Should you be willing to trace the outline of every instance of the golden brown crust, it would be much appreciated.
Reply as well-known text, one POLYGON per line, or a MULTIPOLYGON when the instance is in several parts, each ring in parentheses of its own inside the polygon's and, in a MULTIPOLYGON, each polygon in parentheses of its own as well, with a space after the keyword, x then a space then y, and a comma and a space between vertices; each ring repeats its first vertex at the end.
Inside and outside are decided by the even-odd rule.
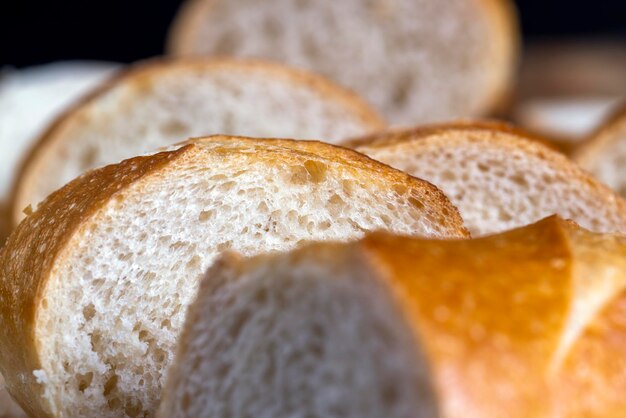
POLYGON ((572 348, 562 368, 554 379, 553 387, 557 416, 568 417, 604 418, 622 416, 626 408, 626 399, 623 394, 626 387, 626 294, 623 293, 617 297, 597 316, 572 348))
POLYGON ((502 234, 469 241, 429 241, 378 234, 365 239, 363 245, 372 264, 395 292, 399 301, 424 347, 435 375, 436 386, 445 416, 454 417, 473 417, 500 416, 525 418, 545 416, 550 406, 546 396, 548 371, 565 327, 572 299, 572 263, 570 246, 560 220, 554 216, 536 224, 502 234))
POLYGON ((220 71, 227 69, 263 72, 297 85, 306 86, 331 100, 342 104, 348 109, 366 126, 372 131, 383 129, 387 125, 376 112, 356 94, 335 84, 319 75, 260 60, 217 58, 190 58, 177 60, 160 58, 139 63, 126 70, 119 73, 65 112, 40 136, 23 160, 13 184, 10 203, 13 223, 17 224, 22 218, 22 213, 26 204, 28 195, 40 173, 38 167, 46 158, 50 145, 65 141, 64 132, 74 124, 79 123, 84 114, 89 111, 90 106, 111 90, 121 85, 149 86, 156 81, 161 73, 192 71, 210 72, 216 70, 220 71))
POLYGON ((601 125, 584 140, 580 146, 572 153, 572 158, 583 167, 590 168, 600 163, 603 155, 607 147, 609 147, 626 136, 626 102, 625 102, 611 113, 601 125))
POLYGON ((303 141, 215 136, 207 138, 200 138, 181 144, 181 148, 144 157, 138 157, 86 173, 51 195, 16 228, 0 255, 0 371, 6 378, 10 392, 20 401, 23 408, 35 416, 48 416, 35 395, 42 392, 32 372, 40 368, 38 340, 36 336, 37 315, 41 304, 47 303, 45 289, 54 269, 71 249, 71 241, 84 228, 97 221, 97 214, 104 205, 122 195, 126 188, 150 175, 158 175, 174 162, 185 159, 204 145, 212 145, 212 152, 232 152, 233 147, 244 148, 250 158, 264 158, 269 162, 304 160, 307 154, 330 160, 346 167, 363 170, 371 176, 362 180, 402 186, 428 206, 439 209, 440 221, 447 225, 451 236, 462 237, 469 236, 456 209, 437 188, 428 183, 386 166, 354 151, 314 141, 303 141), (273 153, 248 152, 271 148, 273 153))

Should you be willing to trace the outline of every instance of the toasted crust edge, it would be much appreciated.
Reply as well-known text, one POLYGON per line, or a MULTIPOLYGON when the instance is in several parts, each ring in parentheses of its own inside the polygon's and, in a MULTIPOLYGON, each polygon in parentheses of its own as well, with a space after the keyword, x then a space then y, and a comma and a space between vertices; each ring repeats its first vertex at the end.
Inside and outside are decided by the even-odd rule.
POLYGON ((25 198, 32 186, 32 171, 36 169, 39 161, 45 157, 48 145, 56 141, 63 141, 62 132, 65 126, 72 123, 77 116, 104 95, 119 85, 141 83, 145 77, 151 77, 161 72, 171 72, 200 69, 211 71, 215 69, 231 68, 243 70, 262 71, 276 76, 296 85, 304 86, 318 92, 322 96, 343 104, 346 108, 351 109, 356 117, 373 132, 384 128, 387 124, 374 109, 355 93, 321 76, 314 73, 289 67, 268 61, 251 59, 211 58, 187 58, 183 59, 161 58, 155 58, 139 62, 120 72, 89 93, 59 116, 32 145, 22 162, 13 183, 10 194, 9 203, 13 225, 17 225, 22 218, 22 212, 26 203, 25 198))

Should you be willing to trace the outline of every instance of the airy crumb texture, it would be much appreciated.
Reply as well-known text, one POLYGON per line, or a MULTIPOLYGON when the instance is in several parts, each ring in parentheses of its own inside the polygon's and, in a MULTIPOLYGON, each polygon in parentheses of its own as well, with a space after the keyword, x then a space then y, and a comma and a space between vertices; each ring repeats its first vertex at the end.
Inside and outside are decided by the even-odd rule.
POLYGON ((372 132, 385 126, 377 114, 356 96, 318 76, 274 64, 254 61, 214 60, 195 59, 178 61, 157 60, 136 66, 124 73, 60 118, 52 128, 41 137, 24 164, 14 190, 13 214, 15 222, 21 220, 25 206, 38 204, 49 194, 87 170, 113 163, 177 142, 184 138, 218 134, 301 139, 324 139, 330 142, 337 142, 345 138, 372 132))
POLYGON ((285 417, 300 418, 313 417, 372 418, 437 417, 437 413, 427 364, 406 322, 387 289, 374 279, 374 272, 356 260, 356 255, 341 247, 330 245, 326 247, 309 247, 293 258, 277 256, 261 258, 239 268, 225 260, 209 271, 199 298, 189 315, 182 343, 177 352, 177 362, 158 413, 158 417, 285 417))
POLYGON ((468 122, 391 132, 353 142, 359 151, 410 174, 431 182, 440 188, 458 208, 473 236, 498 232, 528 224, 553 214, 574 220, 582 226, 597 232, 626 232, 626 204, 621 198, 565 157, 524 133, 501 124, 468 122))
POLYGON ((624 369, 623 321, 602 321, 609 306, 614 319, 622 309, 626 282, 626 242, 623 237, 595 234, 554 216, 532 225, 476 240, 431 240, 395 236, 385 233, 372 234, 358 243, 342 244, 318 243, 287 253, 247 258, 235 255, 224 256, 209 270, 189 313, 162 398, 158 417, 381 417, 520 418, 621 416, 626 403, 622 395, 625 388, 624 369), (602 349, 611 349, 614 362, 602 349), (622 299, 618 310, 613 310, 617 299, 622 299))
POLYGON ((574 159, 598 178, 622 196, 626 198, 626 103, 609 116, 606 120, 597 130, 588 137, 585 142, 574 154, 574 159))
POLYGON ((381 229, 403 234, 461 238, 468 237, 457 211, 436 187, 367 158, 359 153, 319 142, 219 137, 193 140, 178 150, 137 158, 87 173, 50 196, 36 212, 19 225, 1 256, 0 301, 5 308, 0 329, 0 371, 6 376, 12 394, 27 402, 32 414, 42 416, 140 417, 153 415, 189 302, 194 298, 198 281, 218 254, 229 249, 247 255, 292 249, 309 240, 346 240, 358 238, 368 231, 381 229), (34 312, 34 317, 19 314, 23 311, 34 312))
POLYGON ((392 123, 401 124, 439 121, 462 116, 476 116, 493 110, 503 99, 509 88, 516 65, 517 45, 517 24, 513 5, 507 0, 395 0, 352 0, 330 1, 300 0, 189 0, 175 21, 170 40, 170 51, 177 55, 229 55, 266 58, 319 72, 360 93, 378 108, 392 123))

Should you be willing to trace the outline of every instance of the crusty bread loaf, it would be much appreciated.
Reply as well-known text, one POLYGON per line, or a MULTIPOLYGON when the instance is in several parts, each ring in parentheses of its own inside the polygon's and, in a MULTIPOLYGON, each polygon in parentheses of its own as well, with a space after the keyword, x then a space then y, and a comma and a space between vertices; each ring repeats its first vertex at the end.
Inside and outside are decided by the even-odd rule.
POLYGON ((445 120, 455 117, 476 116, 491 112, 502 106, 510 89, 517 58, 517 23, 512 2, 508 0, 420 0, 373 1, 353 0, 329 1, 298 0, 188 0, 174 23, 169 48, 174 55, 227 55, 268 58, 319 72, 357 91, 381 110, 387 119, 396 124, 410 124, 445 120))
POLYGON ((596 232, 626 232, 626 202, 563 155, 541 143, 541 138, 536 138, 505 124, 481 122, 460 122, 455 124, 439 125, 383 133, 352 142, 356 149, 371 157, 431 182, 440 188, 459 210, 472 234, 476 236, 502 231, 534 222, 552 214, 558 214, 596 232))
POLYGON ((92 417, 150 416, 154 411, 188 303, 194 298, 198 280, 218 253, 230 249, 249 255, 293 248, 308 240, 352 240, 371 230, 382 229, 399 233, 441 237, 468 237, 457 211, 436 187, 355 152, 320 142, 237 138, 221 136, 194 140, 174 150, 132 159, 84 174, 47 198, 38 209, 19 225, 0 254, 0 368, 10 392, 30 414, 38 416, 92 417))
POLYGON ((189 312, 157 416, 164 418, 191 417, 292 417, 394 418, 407 417, 479 418, 587 417, 590 411, 580 399, 593 400, 604 418, 624 415, 626 379, 608 381, 609 374, 625 376, 624 362, 611 362, 609 356, 593 352, 588 366, 579 357, 573 365, 571 355, 580 351, 598 324, 608 339, 591 347, 599 351, 613 343, 615 360, 623 361, 626 357, 623 333, 605 332, 616 324, 598 321, 605 306, 610 306, 626 285, 626 241, 621 237, 596 235, 553 216, 538 223, 498 235, 473 240, 441 241, 377 234, 351 244, 314 244, 286 254, 263 255, 248 260, 234 255, 223 257, 210 269, 189 312), (564 396, 569 385, 586 386, 581 398, 564 396), (619 392, 622 396, 608 409, 603 403, 619 392))
POLYGON ((104 87, 60 118, 39 140, 22 167, 13 195, 13 214, 15 222, 23 218, 22 210, 29 204, 37 204, 50 193, 87 170, 137 155, 157 147, 170 145, 181 138, 219 134, 308 139, 323 138, 331 142, 379 129, 384 125, 377 114, 355 95, 315 75, 273 64, 255 61, 217 60, 196 59, 179 61, 157 60, 135 66, 104 87))
POLYGON ((622 196, 626 198, 626 102, 609 116, 584 142, 572 155, 575 160, 599 179, 616 191, 622 196))
MULTIPOLYGON (((19 70, 3 70, 0 77, 0 217, 11 212, 4 210, 4 206, 8 204, 10 188, 21 161, 28 149, 50 122, 75 100, 108 77, 118 68, 117 64, 101 62, 69 61, 37 66, 19 70)), ((0 218, 0 247, 6 238, 11 218, 0 218)))

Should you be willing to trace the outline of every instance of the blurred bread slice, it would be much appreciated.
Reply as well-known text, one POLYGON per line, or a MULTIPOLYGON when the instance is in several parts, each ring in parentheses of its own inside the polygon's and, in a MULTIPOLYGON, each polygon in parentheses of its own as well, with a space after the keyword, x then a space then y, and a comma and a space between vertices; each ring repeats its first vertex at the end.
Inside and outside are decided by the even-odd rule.
MULTIPOLYGON (((28 150, 51 121, 82 95, 111 75, 119 66, 113 63, 80 61, 67 61, 26 68, 21 70, 5 69, 0 70, 0 211, 4 212, 3 206, 8 204, 9 192, 20 163, 28 150)), ((0 218, 0 246, 4 240, 2 223, 7 221, 0 218)))
POLYGON ((451 118, 484 115, 502 107, 508 97, 516 64, 518 44, 518 28, 513 3, 508 0, 352 0, 330 1, 296 0, 187 0, 175 21, 170 35, 169 50, 173 55, 227 55, 268 58, 318 72, 357 91, 373 104, 394 124, 411 124, 446 120, 451 118))
POLYGON ((468 234, 457 211, 438 188, 351 150, 315 141, 298 141, 216 136, 196 139, 149 156, 138 157, 86 173, 48 197, 39 208, 17 227, 0 253, 0 367, 10 392, 35 416, 92 417, 153 416, 188 304, 194 299, 198 282, 217 255, 229 249, 248 255, 293 249, 308 241, 344 241, 356 239, 373 230, 386 230, 401 234, 445 238, 468 238, 468 234))
POLYGON ((338 142, 347 137, 368 133, 385 126, 378 115, 356 95, 316 75, 275 64, 258 61, 190 59, 186 60, 155 60, 134 66, 95 92, 55 121, 54 125, 40 138, 22 166, 14 188, 12 208, 15 223, 23 218, 22 211, 30 204, 36 205, 50 193, 87 170, 111 163, 177 142, 182 138, 218 134, 246 135, 256 137, 285 137, 303 139, 323 138, 331 142, 338 142))
POLYGON ((358 151, 410 174, 431 182, 439 187, 459 210, 473 236, 489 234, 529 224, 553 214, 568 218, 593 231, 626 233, 626 202, 616 194, 562 154, 542 143, 540 139, 502 123, 472 122, 460 122, 455 124, 439 125, 383 133, 352 142, 358 151))
POLYGON ((626 102, 609 116, 599 128, 594 131, 576 151, 572 156, 576 161, 602 181, 621 195, 626 197, 626 102))

